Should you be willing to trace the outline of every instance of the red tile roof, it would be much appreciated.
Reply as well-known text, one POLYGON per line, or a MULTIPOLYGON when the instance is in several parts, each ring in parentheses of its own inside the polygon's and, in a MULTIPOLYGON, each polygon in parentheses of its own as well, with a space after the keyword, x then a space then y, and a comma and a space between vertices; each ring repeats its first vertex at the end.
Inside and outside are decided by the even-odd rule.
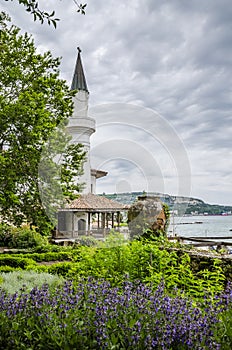
POLYGON ((129 207, 120 203, 109 199, 105 197, 89 193, 90 194, 84 194, 79 197, 70 203, 67 208, 69 209, 73 209, 89 211, 109 211, 107 212, 120 211, 127 210, 128 208, 129 207))

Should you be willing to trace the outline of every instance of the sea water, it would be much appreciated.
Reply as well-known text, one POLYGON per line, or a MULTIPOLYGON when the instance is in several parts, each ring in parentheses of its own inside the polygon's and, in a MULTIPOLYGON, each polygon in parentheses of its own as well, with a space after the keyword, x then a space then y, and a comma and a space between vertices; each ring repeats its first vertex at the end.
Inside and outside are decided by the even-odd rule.
MULTIPOLYGON (((211 236, 220 237, 232 237, 232 215, 226 215, 210 216, 194 216, 172 217, 170 218, 169 233, 170 236, 174 235, 188 237, 213 237, 211 236)), ((232 242, 232 239, 225 241, 232 242)))

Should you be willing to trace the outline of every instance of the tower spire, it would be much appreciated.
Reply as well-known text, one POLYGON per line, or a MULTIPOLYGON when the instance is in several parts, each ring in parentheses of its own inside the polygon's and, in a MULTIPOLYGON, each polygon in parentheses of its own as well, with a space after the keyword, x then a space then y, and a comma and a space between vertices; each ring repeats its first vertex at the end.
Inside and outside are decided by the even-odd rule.
POLYGON ((81 59, 81 49, 78 47, 77 46, 78 54, 75 68, 72 82, 71 86, 71 90, 80 90, 88 92, 88 89, 85 77, 81 59))

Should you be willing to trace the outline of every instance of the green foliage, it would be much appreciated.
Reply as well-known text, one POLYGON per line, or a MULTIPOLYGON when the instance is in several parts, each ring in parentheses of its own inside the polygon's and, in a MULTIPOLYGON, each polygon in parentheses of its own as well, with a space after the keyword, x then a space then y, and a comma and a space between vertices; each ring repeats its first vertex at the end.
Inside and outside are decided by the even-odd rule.
POLYGON ((186 253, 164 248, 163 243, 164 239, 158 239, 152 242, 137 241, 137 240, 127 243, 122 236, 113 234, 108 239, 108 240, 99 247, 91 248, 81 247, 73 265, 67 276, 74 279, 91 276, 97 278, 104 278, 110 281, 114 285, 119 285, 123 282, 125 275, 132 281, 137 280, 148 283, 152 283, 155 289, 161 281, 164 281, 167 289, 170 293, 176 288, 180 289, 187 295, 197 298, 203 298, 205 294, 213 295, 222 290, 224 286, 225 278, 221 267, 219 261, 215 260, 214 265, 210 269, 205 269, 197 273, 193 271, 190 256, 186 253))
POLYGON ((72 269, 73 265, 73 263, 71 262, 60 262, 53 264, 49 266, 48 265, 47 271, 52 274, 55 274, 66 277, 71 269, 72 269))
POLYGON ((216 327, 215 328, 215 335, 217 340, 221 345, 221 349, 226 350, 231 350, 232 346, 232 307, 230 304, 227 310, 222 312, 220 316, 220 324, 216 327))
POLYGON ((19 268, 8 266, 0 266, 0 273, 4 272, 8 272, 6 273, 11 272, 17 271, 21 271, 24 269, 17 267, 19 268))
POLYGON ((220 215, 223 213, 227 212, 231 212, 232 207, 231 206, 217 205, 208 204, 200 201, 198 203, 193 205, 194 204, 189 203, 185 211, 185 214, 190 215, 191 215, 192 212, 196 212, 199 214, 208 213, 208 215, 220 215))
POLYGON ((124 235, 119 232, 112 229, 109 234, 108 234, 103 242, 99 242, 99 247, 107 248, 116 247, 127 244, 128 242, 128 241, 124 236, 124 235))
POLYGON ((31 249, 31 253, 39 253, 56 252, 66 252, 74 250, 72 246, 65 246, 67 247, 52 244, 48 244, 46 245, 42 245, 35 247, 31 249))
POLYGON ((42 262, 42 261, 46 262, 53 261, 58 261, 71 260, 72 256, 73 254, 74 256, 74 250, 71 254, 71 252, 60 251, 62 252, 56 252, 38 253, 26 254, 26 257, 30 257, 32 259, 37 262, 42 262))
POLYGON ((19 268, 60 275, 78 281, 82 278, 87 278, 91 276, 98 279, 103 278, 111 282, 112 285, 119 286, 123 283, 126 275, 128 280, 133 281, 137 280, 150 284, 155 288, 163 281, 169 294, 175 293, 176 288, 186 295, 190 296, 198 300, 203 300, 205 295, 212 296, 223 290, 225 282, 225 277, 220 260, 214 259, 212 264, 207 266, 203 264, 197 269, 192 263, 190 256, 184 251, 173 249, 172 245, 164 238, 158 238, 153 241, 140 241, 136 240, 128 242, 122 235, 116 232, 112 232, 107 238, 105 242, 99 242, 97 246, 78 246, 77 248, 67 247, 60 247, 61 251, 39 253, 9 254, 1 254, 0 265, 12 268, 19 268))
MULTIPOLYGON (((34 21, 39 20, 41 23, 42 25, 46 20, 49 25, 51 24, 56 28, 57 23, 59 20, 59 19, 54 17, 55 15, 55 11, 53 11, 49 14, 48 12, 44 11, 39 8, 39 2, 38 2, 34 0, 17 0, 17 2, 25 7, 26 11, 33 15, 34 21)), ((9 1, 10 0, 5 0, 5 1, 9 1)))
POLYGON ((33 271, 12 271, 14 272, 5 273, 1 273, 0 278, 2 281, 0 288, 7 292, 12 294, 18 291, 19 291, 22 287, 25 292, 30 290, 35 287, 35 286, 40 287, 45 283, 54 288, 55 287, 60 284, 64 281, 62 277, 58 277, 57 275, 53 275, 48 273, 37 273, 33 271))
MULTIPOLYGON (((33 39, 27 34, 21 34, 19 28, 8 25, 7 18, 2 17, 0 25, 3 29, 0 33, 0 168, 0 213, 2 221, 13 224, 18 227, 27 222, 42 234, 49 234, 56 223, 56 214, 57 208, 64 204, 64 200, 72 196, 74 190, 78 190, 80 186, 74 186, 71 178, 78 175, 81 171, 85 153, 81 145, 69 146, 68 143, 70 139, 65 130, 68 119, 72 114, 73 106, 72 97, 75 92, 71 91, 64 80, 59 79, 59 71, 60 59, 52 57, 51 53, 37 54, 33 39), (58 165, 54 158, 62 154, 63 158, 58 165), (71 186, 66 182, 70 180, 71 186)), ((37 3, 33 1, 29 3, 37 3)))
POLYGON ((11 256, 7 256, 1 255, 0 258, 0 266, 7 266, 17 268, 25 269, 28 267, 26 266, 31 266, 36 265, 36 262, 32 259, 28 258, 11 256))
POLYGON ((170 209, 168 205, 164 203, 163 204, 163 208, 166 220, 164 230, 166 235, 167 235, 168 229, 170 222, 170 209))
POLYGON ((16 227, 2 223, 1 225, 0 223, 0 246, 5 247, 22 249, 20 248, 30 248, 38 246, 45 245, 48 243, 46 237, 42 237, 39 233, 34 230, 29 228, 28 226, 16 227))
POLYGON ((9 247, 12 241, 11 227, 9 225, 2 223, 0 225, 0 246, 3 247, 9 247))
POLYGON ((202 286, 208 290, 211 295, 213 295, 219 292, 220 291, 222 291, 225 283, 225 276, 223 272, 223 270, 221 266, 222 264, 221 260, 217 259, 214 259, 213 265, 208 269, 206 268, 202 270, 197 273, 197 277, 198 277, 202 286))
POLYGON ((34 270, 33 271, 40 273, 42 272, 52 274, 53 276, 53 274, 65 277, 65 278, 69 275, 69 271, 76 265, 71 262, 64 262, 60 261, 62 262, 58 262, 50 264, 39 264, 41 265, 30 264, 26 266, 26 270, 30 271, 34 270))
POLYGON ((65 198, 69 201, 74 200, 77 196, 77 192, 79 192, 83 189, 83 185, 77 184, 75 177, 83 174, 83 161, 86 160, 86 153, 83 149, 83 145, 79 144, 72 144, 67 146, 66 152, 63 156, 62 166, 61 171, 61 177, 63 194, 65 198))
POLYGON ((163 244, 165 239, 166 239, 166 233, 161 230, 156 230, 154 233, 154 230, 148 229, 144 229, 142 235, 135 236, 134 239, 141 241, 143 241, 145 243, 149 243, 149 241, 161 242, 162 240, 163 244))
POLYGON ((79 236, 81 237, 77 237, 75 241, 74 248, 80 246, 85 246, 90 247, 99 246, 99 241, 93 237, 89 236, 79 236))
POLYGON ((31 259, 36 262, 41 262, 60 261, 64 261, 71 260, 72 256, 77 256, 78 252, 78 251, 74 250, 72 253, 67 251, 68 252, 63 251, 59 252, 55 252, 37 253, 30 253, 18 254, 14 254, 12 257, 12 254, 4 254, 0 255, 0 259, 2 255, 2 257, 8 258, 17 257, 15 258, 27 259, 25 258, 31 259))

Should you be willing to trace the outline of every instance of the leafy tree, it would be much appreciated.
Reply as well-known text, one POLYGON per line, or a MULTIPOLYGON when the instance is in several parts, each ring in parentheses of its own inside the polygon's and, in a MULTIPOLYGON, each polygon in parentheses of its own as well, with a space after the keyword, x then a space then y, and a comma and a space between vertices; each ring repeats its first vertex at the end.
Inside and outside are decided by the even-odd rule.
POLYGON ((55 222, 49 222, 48 218, 54 217, 57 208, 64 199, 72 199, 74 194, 79 192, 81 187, 75 184, 74 177, 77 178, 82 173, 82 165, 85 155, 82 145, 68 145, 69 138, 65 131, 68 118, 72 113, 73 106, 72 97, 74 92, 70 91, 65 81, 59 78, 59 68, 60 60, 52 57, 51 53, 37 54, 32 37, 27 34, 20 34, 20 30, 14 26, 10 26, 4 18, 1 23, 0 38, 0 168, 0 216, 3 221, 19 226, 24 222, 29 223, 41 232, 47 232, 55 222), (62 153, 60 163, 54 158, 62 153), (46 204, 46 211, 43 205, 46 204))
MULTIPOLYGON (((34 20, 39 20, 43 24, 45 19, 47 21, 49 25, 53 24, 55 28, 57 24, 58 18, 54 18, 55 14, 55 11, 53 11, 50 14, 40 9, 39 4, 39 2, 35 0, 16 0, 18 3, 23 5, 26 9, 26 11, 32 14, 34 18, 34 20)), ((87 5, 88 4, 80 4, 75 0, 73 0, 77 7, 77 12, 82 13, 80 14, 85 14, 85 9, 87 5)), ((8 0, 3 0, 6 1, 10 1, 8 0)), ((12 1, 14 0, 9 0, 12 1)))

